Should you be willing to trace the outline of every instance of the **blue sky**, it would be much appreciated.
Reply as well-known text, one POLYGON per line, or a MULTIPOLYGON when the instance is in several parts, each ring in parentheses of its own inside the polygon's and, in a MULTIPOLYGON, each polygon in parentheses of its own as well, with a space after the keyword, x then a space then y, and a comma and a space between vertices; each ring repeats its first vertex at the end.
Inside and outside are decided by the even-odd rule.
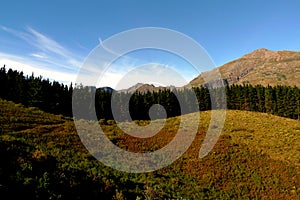
MULTIPOLYGON (((6 64, 7 67, 22 70, 30 75, 32 71, 37 75, 67 83, 74 80, 79 69, 91 50, 99 44, 99 39, 104 40, 116 34, 129 29, 145 27, 162 27, 178 31, 192 38, 205 48, 217 66, 221 65, 259 48, 267 48, 271 50, 289 50, 300 51, 300 1, 294 0, 281 1, 273 0, 260 1, 256 0, 226 0, 195 1, 161 0, 142 1, 138 0, 116 1, 34 1, 30 0, 22 1, 1 1, 0 24, 0 66, 6 64)), ((197 76, 197 71, 191 69, 180 59, 173 56, 168 57, 166 53, 145 51, 144 53, 137 53, 130 56, 134 61, 140 60, 144 62, 121 62, 116 64, 115 69, 110 71, 100 84, 102 86, 106 85, 114 87, 123 75, 116 70, 119 63, 124 68, 132 69, 138 64, 149 62, 154 62, 174 67, 188 81, 197 76)))

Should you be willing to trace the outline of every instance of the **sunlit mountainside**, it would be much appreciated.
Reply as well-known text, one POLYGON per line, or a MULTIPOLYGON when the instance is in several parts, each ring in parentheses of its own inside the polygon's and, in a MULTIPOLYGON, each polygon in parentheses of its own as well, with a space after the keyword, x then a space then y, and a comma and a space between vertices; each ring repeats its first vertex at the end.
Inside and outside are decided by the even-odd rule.
MULTIPOLYGON (((262 48, 254 51, 245 55, 240 58, 227 63, 213 70, 217 70, 221 73, 222 77, 228 85, 237 84, 244 84, 261 85, 265 86, 269 85, 273 86, 278 85, 295 86, 300 87, 300 52, 290 51, 273 51, 266 49, 262 48)), ((208 77, 208 80, 211 72, 204 72, 196 78, 189 83, 194 86, 198 86, 204 83, 202 77, 208 77)))

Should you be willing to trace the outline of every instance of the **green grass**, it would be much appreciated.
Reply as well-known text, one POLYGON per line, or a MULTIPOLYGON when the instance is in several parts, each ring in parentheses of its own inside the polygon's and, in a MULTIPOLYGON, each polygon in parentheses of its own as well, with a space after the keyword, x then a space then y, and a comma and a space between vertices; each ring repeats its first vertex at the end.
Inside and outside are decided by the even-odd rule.
MULTIPOLYGON (((12 197, 38 199, 74 199, 78 198, 89 199, 300 199, 300 174, 299 169, 300 147, 300 121, 283 118, 267 114, 243 111, 227 111, 226 119, 222 134, 214 148, 206 157, 199 159, 198 154, 210 121, 211 111, 200 112, 201 120, 196 138, 186 153, 171 165, 154 172, 138 174, 120 172, 105 166, 92 157, 81 142, 71 119, 49 114, 34 108, 28 108, 6 101, 0 100, 0 120, 1 128, 0 153, 1 157, 0 172, 0 196, 8 195, 12 197)), ((131 152, 147 152, 156 150, 168 144, 177 132, 180 117, 167 119, 166 124, 158 134, 150 138, 142 139, 133 137, 123 133, 113 121, 100 120, 101 126, 109 138, 118 146, 131 152)), ((194 119, 197 113, 188 114, 191 123, 196 123, 194 119)), ((146 125, 148 121, 136 121, 141 125, 146 125)), ((93 130, 86 130, 88 134, 93 130)))

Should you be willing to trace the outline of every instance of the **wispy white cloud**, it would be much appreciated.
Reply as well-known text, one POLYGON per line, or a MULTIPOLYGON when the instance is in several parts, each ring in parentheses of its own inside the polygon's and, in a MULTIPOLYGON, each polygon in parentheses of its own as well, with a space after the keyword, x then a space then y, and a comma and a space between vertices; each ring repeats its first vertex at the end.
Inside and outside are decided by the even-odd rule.
POLYGON ((108 63, 105 56, 95 60, 95 64, 89 63, 89 65, 79 79, 76 75, 82 65, 83 59, 58 42, 48 36, 47 36, 28 26, 24 31, 19 31, 6 27, 0 26, 1 29, 24 41, 32 47, 34 47, 34 51, 29 53, 26 55, 14 55, 6 53, 0 53, 0 65, 6 65, 6 66, 23 72, 30 75, 33 71, 37 76, 41 75, 48 78, 66 83, 75 82, 82 82, 83 84, 101 86, 108 86, 115 87, 119 81, 128 71, 132 69, 136 61, 132 58, 124 56, 116 63, 108 63), (102 64, 109 66, 106 72, 104 70, 104 66, 99 66, 99 59, 102 64))
POLYGON ((76 77, 77 73, 70 73, 52 70, 47 67, 39 67, 42 65, 46 65, 23 57, 19 57, 19 56, 0 53, 0 63, 1 67, 5 65, 7 69, 10 68, 14 70, 21 71, 26 75, 31 75, 33 72, 35 76, 41 76, 44 78, 48 78, 52 81, 58 81, 65 84, 69 85, 72 81, 74 84, 76 77))
POLYGON ((22 31, 18 31, 7 27, 1 26, 1 29, 27 42, 30 46, 35 48, 40 53, 32 52, 31 51, 30 55, 36 58, 43 59, 43 62, 47 62, 53 64, 60 63, 59 67, 61 67, 67 70, 78 70, 82 63, 83 58, 81 56, 74 53, 53 39, 45 35, 30 27, 26 27, 26 32, 22 31))
MULTIPOLYGON (((183 83, 182 79, 176 78, 178 74, 172 72, 177 70, 176 66, 160 63, 162 64, 149 64, 149 60, 144 56, 133 57, 130 55, 116 55, 120 57, 112 63, 109 63, 109 55, 99 55, 102 57, 96 57, 87 64, 90 65, 84 68, 85 72, 80 75, 83 77, 76 77, 83 63, 84 59, 82 56, 77 54, 61 43, 31 27, 27 27, 24 31, 18 31, 4 26, 0 26, 0 29, 24 41, 29 47, 25 53, 12 54, 6 52, 0 53, 0 66, 5 64, 9 67, 23 72, 30 75, 33 71, 37 76, 41 75, 46 78, 59 81, 68 84, 72 82, 82 83, 87 85, 108 86, 118 89, 122 89, 130 87, 138 82, 147 83, 157 83, 161 85, 170 85, 181 86, 183 83), (148 63, 147 67, 140 67, 148 63), (162 67, 164 64, 165 68, 162 67)), ((109 49, 108 49, 103 46, 108 54, 117 54, 109 49)), ((190 74, 181 71, 178 75, 190 76, 190 74)), ((74 44, 78 46, 78 43, 74 44)))
POLYGON ((32 34, 34 36, 34 40, 29 42, 33 42, 32 44, 44 52, 47 53, 47 52, 56 54, 56 55, 66 59, 67 63, 71 65, 71 67, 78 67, 81 65, 81 61, 77 60, 78 55, 76 55, 66 48, 61 45, 57 42, 49 37, 46 36, 42 34, 34 29, 30 27, 27 27, 28 32, 32 34))
POLYGON ((31 53, 30 56, 32 56, 36 58, 43 59, 47 59, 48 58, 47 55, 46 55, 43 53, 31 53))
POLYGON ((30 37, 30 35, 24 32, 20 32, 10 28, 4 26, 0 26, 1 29, 6 32, 11 34, 24 40, 27 40, 28 37, 30 37))
POLYGON ((33 36, 34 40, 28 41, 30 42, 35 46, 45 52, 50 52, 54 53, 63 57, 69 57, 69 56, 71 53, 65 48, 59 44, 59 43, 52 39, 42 34, 30 27, 27 27, 28 32, 33 36))

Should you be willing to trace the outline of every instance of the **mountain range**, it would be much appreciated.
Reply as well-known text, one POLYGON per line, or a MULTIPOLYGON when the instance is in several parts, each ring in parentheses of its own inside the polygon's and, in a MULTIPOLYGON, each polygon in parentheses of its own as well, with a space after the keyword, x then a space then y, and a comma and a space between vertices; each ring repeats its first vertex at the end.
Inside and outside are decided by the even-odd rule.
MULTIPOLYGON (((168 86, 167 87, 161 86, 156 86, 152 84, 136 83, 138 84, 132 86, 127 89, 120 90, 120 92, 127 92, 131 93, 137 91, 142 92, 163 90, 166 89, 181 89, 185 87, 196 87, 205 86, 206 82, 204 80, 211 80, 210 76, 218 71, 221 75, 221 78, 225 84, 231 85, 235 84, 238 85, 249 84, 253 85, 272 86, 280 85, 300 87, 300 52, 284 50, 282 51, 272 51, 265 48, 260 48, 237 59, 227 63, 210 71, 202 72, 187 85, 182 87, 168 86)), ((103 89, 107 91, 107 88, 103 89)))

